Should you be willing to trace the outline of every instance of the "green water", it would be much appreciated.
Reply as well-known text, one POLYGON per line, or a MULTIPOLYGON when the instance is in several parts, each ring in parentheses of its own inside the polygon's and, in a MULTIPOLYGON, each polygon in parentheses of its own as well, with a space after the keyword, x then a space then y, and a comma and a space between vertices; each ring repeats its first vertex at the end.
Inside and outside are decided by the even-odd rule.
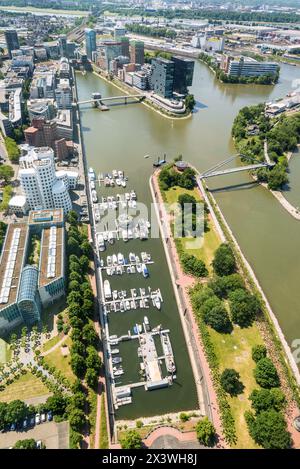
MULTIPOLYGON (((115 107, 105 113, 92 109, 87 105, 81 106, 83 136, 88 162, 97 172, 107 172, 113 169, 124 169, 129 179, 128 189, 135 188, 139 200, 149 205, 151 197, 148 181, 152 170, 153 159, 166 153, 169 160, 180 154, 201 171, 210 167, 234 153, 230 132, 234 117, 241 107, 281 97, 292 90, 292 81, 300 75, 299 68, 282 65, 280 82, 275 86, 230 85, 220 84, 204 64, 196 63, 194 81, 192 89, 197 101, 196 111, 191 119, 179 121, 169 120, 140 104, 115 107), (144 154, 150 154, 152 158, 144 159, 144 154)), ((254 270, 278 319, 289 344, 300 335, 300 291, 299 287, 300 257, 300 224, 286 213, 274 198, 263 188, 253 185, 248 174, 238 174, 208 180, 211 189, 218 189, 215 194, 224 214, 254 270)), ((139 286, 160 287, 164 300, 162 312, 152 309, 146 313, 153 327, 158 324, 170 328, 178 373, 176 384, 165 390, 146 392, 142 389, 134 391, 134 404, 121 408, 118 412, 118 417, 131 417, 196 407, 196 393, 177 309, 161 242, 153 239, 143 243, 134 240, 126 244, 121 241, 112 252, 134 251, 138 254, 144 250, 152 253, 155 263, 150 269, 151 277, 146 281, 135 276, 112 278, 112 288, 115 282, 119 289, 127 289, 139 286)), ((89 98, 92 92, 99 91, 104 96, 122 94, 114 87, 90 73, 84 76, 77 74, 77 81, 79 99, 89 98)), ((110 333, 126 333, 138 320, 140 324, 145 313, 141 310, 128 313, 113 313, 110 317, 110 333)), ((296 154, 291 163, 293 170, 288 197, 300 198, 297 181, 300 173, 300 166, 296 154)), ((132 349, 133 345, 124 351, 126 359, 132 360, 132 369, 126 373, 131 381, 136 377, 136 358, 132 349)))

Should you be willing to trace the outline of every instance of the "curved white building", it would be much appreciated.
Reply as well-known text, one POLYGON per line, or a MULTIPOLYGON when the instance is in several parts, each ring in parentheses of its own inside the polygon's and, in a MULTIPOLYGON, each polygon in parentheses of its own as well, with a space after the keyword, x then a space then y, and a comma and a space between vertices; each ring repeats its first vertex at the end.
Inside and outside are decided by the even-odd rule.
POLYGON ((53 186, 52 188, 52 192, 54 205, 55 208, 62 208, 64 212, 64 213, 68 213, 72 208, 72 203, 67 189, 63 181, 64 180, 57 180, 53 186))
POLYGON ((48 147, 32 148, 23 165, 23 169, 19 170, 19 175, 22 187, 24 191, 29 209, 47 209, 62 208, 66 214, 72 208, 72 204, 70 196, 68 192, 69 187, 73 187, 73 179, 69 178, 67 172, 61 171, 55 172, 54 151, 48 147))

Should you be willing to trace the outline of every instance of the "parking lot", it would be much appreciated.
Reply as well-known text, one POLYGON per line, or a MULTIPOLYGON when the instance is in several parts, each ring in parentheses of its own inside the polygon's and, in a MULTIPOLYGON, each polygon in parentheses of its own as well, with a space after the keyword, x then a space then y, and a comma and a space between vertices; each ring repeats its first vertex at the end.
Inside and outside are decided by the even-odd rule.
POLYGON ((69 445, 69 426, 68 422, 57 423, 53 421, 37 425, 33 428, 26 431, 20 431, 1 433, 0 436, 0 449, 3 449, 13 447, 15 443, 19 440, 34 438, 36 441, 41 440, 45 445, 47 449, 68 449, 69 445))

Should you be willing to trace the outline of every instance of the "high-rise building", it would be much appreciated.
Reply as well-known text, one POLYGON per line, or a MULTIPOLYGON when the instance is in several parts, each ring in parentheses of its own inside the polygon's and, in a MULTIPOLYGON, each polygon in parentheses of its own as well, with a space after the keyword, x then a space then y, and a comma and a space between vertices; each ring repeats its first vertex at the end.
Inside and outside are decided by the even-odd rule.
POLYGON ((98 47, 97 54, 97 62, 100 67, 101 68, 105 70, 109 70, 111 61, 122 55, 122 47, 121 42, 111 41, 105 41, 98 47))
POLYGON ((129 38, 127 37, 122 37, 120 38, 121 46, 121 52, 122 56, 130 57, 129 44, 129 38))
POLYGON ((173 61, 158 57, 152 60, 152 74, 150 78, 150 85, 156 94, 165 98, 172 98, 173 94, 174 78, 174 73, 175 65, 173 61))
POLYGON ((66 35, 61 35, 59 38, 59 46, 60 56, 68 58, 68 52, 67 39, 66 35))
POLYGON ((59 83, 56 90, 55 91, 56 101, 58 109, 71 109, 72 107, 72 89, 70 85, 70 83, 68 79, 60 79, 59 83))
POLYGON ((20 179, 22 188, 25 194, 28 205, 30 209, 47 209, 62 208, 65 214, 72 209, 72 204, 68 190, 65 184, 62 185, 60 180, 57 179, 55 172, 54 151, 48 147, 42 147, 38 148, 33 148, 25 163, 22 161, 23 167, 19 172, 20 179))
POLYGON ((19 43, 18 36, 16 31, 11 29, 12 30, 6 30, 5 33, 5 39, 7 47, 9 57, 12 58, 12 53, 11 55, 12 50, 15 50, 20 48, 19 43))
POLYGON ((276 63, 268 62, 259 62, 254 59, 241 57, 240 59, 229 60, 228 70, 227 74, 231 76, 235 76, 237 77, 241 76, 250 77, 254 77, 268 75, 276 75, 279 67, 276 63))
POLYGON ((174 77, 173 92, 186 95, 188 92, 188 87, 192 85, 194 69, 194 61, 190 59, 176 56, 172 56, 172 60, 174 63, 174 77))
POLYGON ((140 41, 131 41, 130 44, 130 59, 132 63, 143 65, 144 63, 144 42, 140 41))
POLYGON ((96 50, 96 34, 95 30, 89 28, 85 29, 85 35, 86 53, 89 60, 92 60, 93 56, 93 52, 97 51, 96 50))
POLYGON ((125 36, 126 32, 126 28, 125 28, 122 26, 116 26, 114 29, 114 39, 117 40, 118 40, 124 36, 125 36))

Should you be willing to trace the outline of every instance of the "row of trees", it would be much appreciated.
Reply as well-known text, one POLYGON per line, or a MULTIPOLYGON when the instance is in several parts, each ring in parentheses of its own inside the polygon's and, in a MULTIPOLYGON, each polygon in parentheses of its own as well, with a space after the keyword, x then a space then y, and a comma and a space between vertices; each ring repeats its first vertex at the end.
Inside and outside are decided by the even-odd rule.
POLYGON ((163 37, 172 39, 176 38, 177 34, 175 30, 164 27, 155 27, 149 26, 142 24, 135 23, 133 24, 126 24, 126 29, 131 32, 147 36, 156 37, 163 37))
POLYGON ((12 163, 18 163, 20 155, 20 151, 15 140, 9 137, 5 137, 4 139, 8 157, 12 163))
POLYGON ((94 295, 87 277, 92 250, 86 234, 80 229, 76 212, 71 211, 68 215, 68 221, 70 225, 68 231, 68 246, 69 273, 68 294, 67 298, 69 322, 72 328, 71 336, 72 340, 72 344, 70 350, 70 362, 72 370, 78 378, 73 390, 74 394, 71 399, 71 405, 72 409, 69 414, 69 422, 72 430, 70 439, 72 447, 78 447, 82 439, 81 433, 86 421, 84 410, 87 404, 85 390, 80 380, 84 380, 89 387, 95 389, 98 383, 98 378, 102 364, 97 351, 99 340, 94 328, 92 320, 94 313, 94 295))
POLYGON ((245 417, 250 434, 256 443, 267 449, 288 449, 291 445, 291 437, 287 429, 287 424, 283 414, 286 404, 286 399, 284 394, 280 388, 280 379, 275 366, 272 361, 267 355, 267 351, 264 345, 258 345, 252 348, 252 357, 256 364, 254 371, 254 376, 256 381, 260 388, 253 390, 249 397, 251 404, 252 410, 245 412, 245 417))

